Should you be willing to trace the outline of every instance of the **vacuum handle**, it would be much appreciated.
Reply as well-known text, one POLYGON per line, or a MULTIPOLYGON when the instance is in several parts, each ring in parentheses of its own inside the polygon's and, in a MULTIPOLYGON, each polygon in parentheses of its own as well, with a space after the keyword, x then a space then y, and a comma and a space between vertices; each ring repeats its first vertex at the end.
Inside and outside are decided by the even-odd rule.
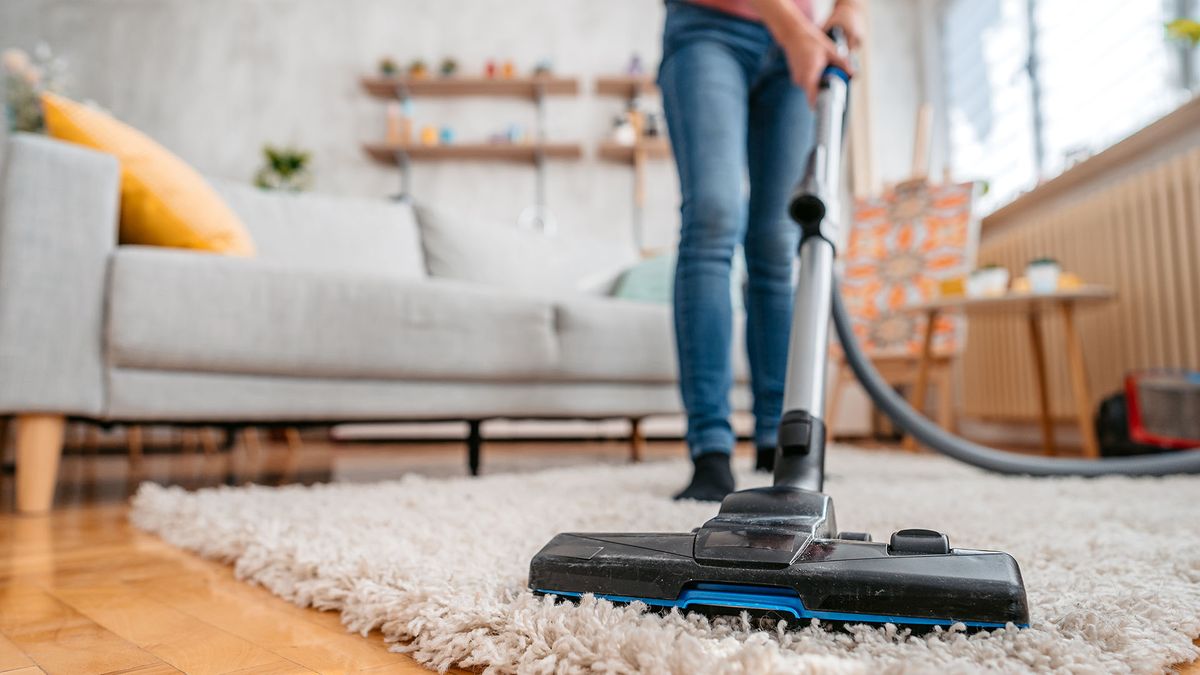
MULTIPOLYGON (((849 43, 846 37, 843 29, 839 26, 833 26, 826 34, 834 44, 835 50, 841 57, 845 58, 849 57, 850 53, 849 43)), ((823 72, 820 84, 822 88, 826 87, 829 78, 836 77, 848 83, 851 75, 843 69, 834 65, 828 65, 823 72)))
MULTIPOLYGON (((848 99, 849 74, 838 66, 828 65, 821 76, 815 111, 815 128, 814 143, 804 176, 795 189, 789 204, 789 215, 810 234, 814 231, 832 242, 835 238, 820 229, 820 225, 835 207, 839 199, 841 168, 841 153, 848 99)), ((849 56, 848 43, 841 28, 833 27, 828 34, 840 55, 849 56)), ((834 227, 838 222, 834 216, 834 227)))

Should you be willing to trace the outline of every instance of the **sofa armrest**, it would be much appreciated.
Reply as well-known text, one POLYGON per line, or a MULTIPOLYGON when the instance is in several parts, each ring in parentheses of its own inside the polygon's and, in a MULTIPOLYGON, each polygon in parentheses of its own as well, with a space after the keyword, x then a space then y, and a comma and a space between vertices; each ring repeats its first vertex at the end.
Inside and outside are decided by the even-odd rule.
POLYGON ((101 416, 104 409, 104 364, 102 339, 108 259, 116 244, 119 201, 119 166, 111 156, 32 135, 15 135, 8 143, 0 176, 0 413, 43 412, 101 416))

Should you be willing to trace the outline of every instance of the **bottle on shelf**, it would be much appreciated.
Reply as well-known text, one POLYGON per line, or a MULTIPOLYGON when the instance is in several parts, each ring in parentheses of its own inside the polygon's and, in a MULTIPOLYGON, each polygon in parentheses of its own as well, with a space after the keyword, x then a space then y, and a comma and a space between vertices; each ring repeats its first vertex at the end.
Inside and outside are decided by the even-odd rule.
POLYGON ((405 145, 410 143, 412 139, 412 104, 410 99, 403 102, 393 101, 388 103, 386 107, 386 142, 391 145, 405 145))
POLYGON ((389 144, 394 145, 402 143, 401 137, 402 117, 401 104, 397 101, 387 102, 385 110, 386 120, 385 141, 389 144))

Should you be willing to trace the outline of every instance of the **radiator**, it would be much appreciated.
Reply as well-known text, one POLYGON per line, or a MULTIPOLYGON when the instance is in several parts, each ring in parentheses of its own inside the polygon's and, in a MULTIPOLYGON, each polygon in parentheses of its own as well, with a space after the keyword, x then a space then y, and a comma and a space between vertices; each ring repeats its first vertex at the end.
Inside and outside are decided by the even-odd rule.
MULTIPOLYGON (((1200 368, 1200 148, 1191 148, 1099 185, 1074 190, 1070 198, 1026 213, 1002 227, 985 228, 978 255, 979 264, 998 263, 1019 276, 1030 259, 1050 255, 1087 282, 1112 286, 1119 296, 1114 303, 1076 310, 1094 397, 1091 405, 1121 389, 1123 376, 1131 369, 1170 367, 1200 368)), ((962 365, 963 415, 993 421, 1033 421, 1038 414, 1028 323, 1020 316, 976 316, 971 319, 962 365)), ((1047 356, 1049 396, 1055 418, 1071 419, 1074 409, 1065 361, 1062 327, 1058 317, 1046 314, 1042 323, 1047 356)))

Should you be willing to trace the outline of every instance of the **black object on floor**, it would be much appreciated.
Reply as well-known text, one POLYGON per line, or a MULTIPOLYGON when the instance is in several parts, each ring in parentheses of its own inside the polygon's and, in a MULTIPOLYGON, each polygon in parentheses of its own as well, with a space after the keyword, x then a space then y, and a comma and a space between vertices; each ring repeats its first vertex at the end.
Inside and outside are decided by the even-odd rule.
POLYGON ((1130 456, 1170 452, 1172 448, 1137 442, 1131 436, 1127 410, 1126 393, 1119 393, 1104 399, 1099 406, 1094 420, 1101 456, 1108 457, 1130 456))
POLYGON ((773 472, 775 460, 775 447, 758 447, 756 451, 755 471, 773 472))
POLYGON ((684 490, 674 496, 676 500, 688 499, 719 502, 735 489, 735 482, 731 467, 731 454, 727 452, 715 451, 700 454, 693 459, 693 475, 690 483, 684 490))

